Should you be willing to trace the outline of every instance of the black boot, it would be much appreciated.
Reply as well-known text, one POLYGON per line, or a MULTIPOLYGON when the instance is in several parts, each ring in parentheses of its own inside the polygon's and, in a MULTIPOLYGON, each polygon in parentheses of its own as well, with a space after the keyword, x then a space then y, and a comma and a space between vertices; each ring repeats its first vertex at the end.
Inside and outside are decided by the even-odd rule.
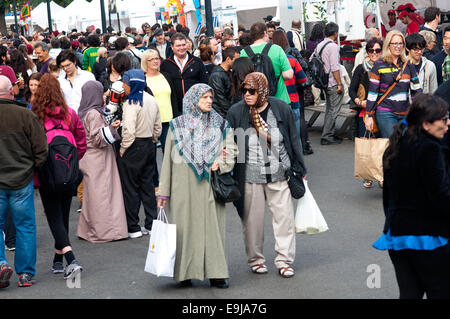
POLYGON ((228 280, 224 279, 210 279, 210 283, 211 287, 222 288, 228 288, 229 286, 228 280))

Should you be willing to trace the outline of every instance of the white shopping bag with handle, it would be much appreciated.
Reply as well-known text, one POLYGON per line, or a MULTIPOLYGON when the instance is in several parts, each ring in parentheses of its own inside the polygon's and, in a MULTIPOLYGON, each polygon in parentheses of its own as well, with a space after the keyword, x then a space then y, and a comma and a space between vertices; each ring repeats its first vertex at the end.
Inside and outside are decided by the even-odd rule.
POLYGON ((309 234, 309 235, 316 234, 324 232, 328 230, 328 226, 309 188, 306 180, 304 180, 305 190, 305 195, 298 200, 295 218, 295 225, 296 233, 309 234))
POLYGON ((161 208, 158 214, 158 218, 152 222, 153 224, 150 238, 148 252, 145 267, 145 271, 157 276, 170 277, 174 277, 174 271, 176 252, 176 224, 169 224, 164 209, 161 208))

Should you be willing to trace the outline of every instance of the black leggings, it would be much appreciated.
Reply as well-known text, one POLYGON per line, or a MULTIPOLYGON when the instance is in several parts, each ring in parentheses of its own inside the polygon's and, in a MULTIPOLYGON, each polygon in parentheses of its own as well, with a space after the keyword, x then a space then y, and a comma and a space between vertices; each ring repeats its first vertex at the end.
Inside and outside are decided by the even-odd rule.
POLYGON ((55 241, 55 250, 61 250, 67 246, 71 246, 68 233, 69 233, 69 220, 72 197, 72 192, 60 193, 54 193, 49 191, 42 187, 39 190, 42 201, 49 226, 55 241))
POLYGON ((429 251, 413 250, 398 250, 400 251, 389 250, 389 255, 394 266, 397 280, 400 292, 400 299, 422 299, 425 293, 428 299, 446 299, 450 298, 450 277, 449 273, 450 265, 450 259, 449 244, 448 246, 429 251))

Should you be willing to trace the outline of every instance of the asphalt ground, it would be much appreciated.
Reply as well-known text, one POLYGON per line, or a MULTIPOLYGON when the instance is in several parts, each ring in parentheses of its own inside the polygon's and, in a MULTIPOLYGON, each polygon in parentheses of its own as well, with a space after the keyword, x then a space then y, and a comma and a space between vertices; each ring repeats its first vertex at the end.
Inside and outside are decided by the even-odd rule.
MULTIPOLYGON (((278 274, 273 261, 275 257, 273 232, 270 212, 266 211, 264 251, 269 271, 266 275, 254 275, 248 267, 244 246, 241 222, 233 206, 228 204, 227 235, 226 243, 231 286, 227 289, 210 288, 208 281, 195 281, 192 288, 180 288, 172 278, 159 278, 144 271, 144 267, 148 248, 149 236, 102 244, 93 244, 77 238, 76 229, 79 215, 76 211, 79 201, 74 197, 70 222, 70 236, 76 257, 84 268, 79 280, 68 285, 61 275, 53 275, 50 269, 54 253, 53 247, 54 243, 43 210, 40 198, 36 194, 37 238, 37 266, 36 284, 28 288, 17 288, 17 274, 12 275, 10 287, 0 290, 0 300, 53 299, 73 300, 88 299, 107 299, 178 300, 194 300, 198 302, 205 299, 221 301, 230 300, 253 300, 258 299, 284 301, 318 299, 338 300, 357 299, 398 299, 398 291, 394 270, 387 253, 371 247, 381 234, 384 221, 382 206, 382 190, 377 186, 367 190, 362 187, 362 182, 353 178, 354 158, 354 143, 347 139, 340 145, 320 146, 320 127, 316 126, 309 132, 315 154, 305 157, 308 170, 308 180, 311 191, 317 202, 329 227, 327 232, 315 235, 296 234, 296 257, 293 267, 296 272, 293 278, 285 279, 278 274)), ((14 253, 6 252, 10 265, 14 265, 14 253)), ((316 123, 321 126, 323 114, 316 123)), ((144 213, 141 208, 141 221, 144 213)), ((161 153, 157 159, 161 162, 161 153)), ((338 126, 342 123, 340 118, 338 126)))

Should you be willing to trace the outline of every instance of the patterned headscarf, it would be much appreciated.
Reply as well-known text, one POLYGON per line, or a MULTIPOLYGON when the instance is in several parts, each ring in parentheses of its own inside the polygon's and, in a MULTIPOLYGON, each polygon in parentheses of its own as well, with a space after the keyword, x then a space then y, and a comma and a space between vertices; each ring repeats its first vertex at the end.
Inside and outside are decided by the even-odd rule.
POLYGON ((193 170, 198 181, 200 181, 204 178, 209 179, 209 168, 217 157, 221 151, 220 147, 222 141, 226 135, 226 130, 229 126, 228 122, 224 119, 213 109, 209 112, 203 113, 198 106, 201 97, 208 92, 214 90, 206 84, 198 84, 191 87, 183 99, 183 115, 176 118, 169 123, 173 134, 175 143, 180 154, 186 161, 193 170))
POLYGON ((255 89, 258 95, 256 105, 249 107, 250 117, 252 124, 256 131, 259 136, 265 138, 269 147, 271 143, 271 137, 268 130, 268 126, 259 114, 257 109, 263 106, 268 101, 269 93, 269 86, 268 81, 266 77, 263 73, 258 72, 254 72, 247 75, 244 80, 241 86, 243 88, 248 87, 246 88, 255 89))
POLYGON ((83 85, 82 90, 82 95, 79 109, 78 110, 78 114, 81 121, 83 121, 88 112, 92 109, 99 111, 103 116, 103 109, 104 111, 103 102, 104 102, 103 97, 103 86, 100 82, 96 81, 89 81, 83 85))
POLYGON ((130 93, 128 97, 129 103, 138 104, 143 107, 143 94, 146 87, 146 79, 144 71, 140 69, 131 69, 133 70, 126 71, 123 76, 123 80, 130 88, 130 93))

